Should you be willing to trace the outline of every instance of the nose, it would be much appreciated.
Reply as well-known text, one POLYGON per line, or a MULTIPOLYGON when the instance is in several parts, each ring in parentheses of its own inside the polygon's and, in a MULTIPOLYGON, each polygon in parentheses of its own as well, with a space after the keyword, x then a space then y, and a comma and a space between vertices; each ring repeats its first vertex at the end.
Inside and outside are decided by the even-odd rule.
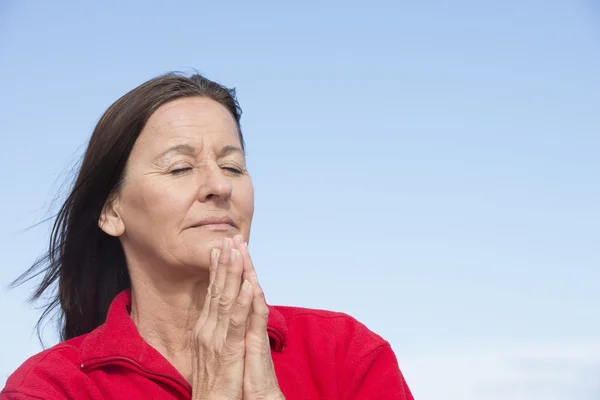
POLYGON ((215 202, 225 202, 230 199, 232 192, 232 185, 230 180, 219 166, 210 162, 210 165, 206 165, 204 171, 200 174, 199 181, 200 179, 198 198, 200 202, 214 201, 215 202))

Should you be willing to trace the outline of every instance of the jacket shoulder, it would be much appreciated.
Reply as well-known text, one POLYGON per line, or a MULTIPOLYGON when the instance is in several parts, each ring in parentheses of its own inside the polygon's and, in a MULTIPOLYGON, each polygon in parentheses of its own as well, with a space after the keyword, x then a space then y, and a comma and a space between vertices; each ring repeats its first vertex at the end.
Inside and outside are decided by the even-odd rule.
POLYGON ((17 398, 22 397, 47 399, 62 398, 69 398, 77 384, 73 385, 78 379, 87 380, 87 376, 79 369, 79 347, 83 338, 80 337, 65 341, 32 356, 17 368, 9 377, 4 388, 0 394, 17 398))
POLYGON ((338 344, 359 345, 364 349, 377 347, 383 345, 388 345, 388 342, 379 335, 371 330, 364 324, 348 314, 341 312, 318 309, 286 306, 273 306, 284 316, 290 335, 300 334, 304 335, 308 335, 313 338, 318 337, 322 340, 329 342, 335 342, 338 344))
POLYGON ((346 313, 296 307, 274 306, 285 319, 288 329, 289 345, 291 353, 305 355, 312 369, 320 371, 324 376, 336 377, 330 380, 338 383, 340 398, 349 399, 391 399, 414 400, 399 368, 397 359, 388 341, 369 329, 361 322, 346 313))
POLYGON ((347 322, 361 324, 354 317, 342 312, 320 309, 290 306, 276 305, 272 307, 281 313, 287 322, 293 322, 298 319, 300 320, 316 322, 320 319, 322 322, 335 320, 337 319, 346 320, 347 322))

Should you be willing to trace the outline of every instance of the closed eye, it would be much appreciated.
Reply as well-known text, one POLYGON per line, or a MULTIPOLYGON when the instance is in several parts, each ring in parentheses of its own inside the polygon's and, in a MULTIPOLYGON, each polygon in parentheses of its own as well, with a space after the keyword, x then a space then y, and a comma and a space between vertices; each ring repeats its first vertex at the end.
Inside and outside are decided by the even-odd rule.
POLYGON ((233 167, 222 167, 222 169, 228 172, 232 173, 236 175, 240 175, 244 172, 241 169, 233 167))
POLYGON ((171 175, 180 175, 185 173, 191 170, 193 168, 189 167, 186 167, 182 168, 178 168, 171 171, 170 172, 171 175))

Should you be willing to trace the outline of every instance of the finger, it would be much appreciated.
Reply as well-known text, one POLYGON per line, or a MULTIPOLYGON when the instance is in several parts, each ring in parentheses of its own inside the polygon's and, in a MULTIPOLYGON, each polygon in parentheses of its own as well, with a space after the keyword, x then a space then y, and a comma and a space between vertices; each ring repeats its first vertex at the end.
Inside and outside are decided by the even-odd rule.
POLYGON ((214 282, 218 264, 218 260, 220 252, 220 249, 212 248, 210 255, 209 281, 207 292, 205 296, 204 301, 198 321, 200 325, 203 325, 206 320, 208 316, 210 307, 211 291, 211 286, 214 282))
POLYGON ((249 320, 248 332, 257 335, 263 335, 267 328, 269 311, 263 291, 258 281, 257 275, 252 263, 248 248, 247 243, 242 243, 242 256, 244 260, 244 279, 249 280, 252 285, 253 291, 253 298, 249 320))
POLYGON ((221 295, 219 303, 217 324, 216 331, 223 335, 227 332, 231 316, 232 310, 240 293, 240 287, 243 269, 243 262, 239 250, 235 249, 231 249, 231 255, 229 264, 227 267, 226 279, 223 291, 221 295))
MULTIPOLYGON (((250 256, 248 247, 247 242, 242 242, 239 247, 242 254, 242 257, 244 261, 244 266, 243 279, 251 282, 251 283, 256 281, 255 275, 256 275, 253 265, 253 263, 250 256)), ((252 304, 251 306, 250 312, 247 317, 246 325, 248 328, 252 312, 252 304)), ((253 291, 255 289, 253 285, 253 291)))
POLYGON ((218 267, 218 261, 220 256, 221 250, 214 247, 211 251, 210 258, 209 279, 209 288, 215 281, 216 276, 218 267))
POLYGON ((210 298, 208 320, 213 330, 216 325, 218 317, 220 299, 224 289, 228 265, 230 260, 231 246, 231 240, 228 238, 224 238, 222 248, 217 259, 216 271, 214 281, 209 288, 209 294, 210 298))
MULTIPOLYGON (((244 273, 243 278, 249 280, 251 284, 252 282, 257 279, 255 270, 250 256, 248 247, 247 242, 240 243, 240 249, 244 263, 244 273)), ((253 289, 256 290, 256 289, 253 284, 253 289)))
POLYGON ((251 283, 245 279, 241 286, 240 292, 230 318, 227 335, 227 341, 231 344, 243 342, 245 337, 247 326, 247 320, 249 315, 253 297, 253 292, 251 283))
POLYGON ((243 242, 243 236, 240 234, 233 236, 234 248, 241 250, 241 246, 243 242))
POLYGON ((256 280, 255 280, 252 286, 254 290, 249 323, 248 326, 248 332, 257 335, 263 335, 267 330, 268 323, 269 309, 266 303, 264 293, 256 280))

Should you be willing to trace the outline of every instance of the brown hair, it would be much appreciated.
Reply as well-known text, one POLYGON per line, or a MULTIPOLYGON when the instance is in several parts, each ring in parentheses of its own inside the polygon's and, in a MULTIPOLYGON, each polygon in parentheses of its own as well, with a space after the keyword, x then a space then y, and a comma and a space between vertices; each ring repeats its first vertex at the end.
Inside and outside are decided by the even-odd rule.
POLYGON ((122 184, 126 164, 133 146, 149 118, 161 105, 179 98, 196 96, 210 98, 221 104, 231 113, 237 124, 242 148, 245 146, 240 126, 241 110, 236 98, 235 89, 229 89, 198 74, 187 77, 178 73, 169 73, 150 80, 130 91, 110 106, 97 123, 87 147, 71 191, 56 216, 47 252, 14 282, 13 287, 43 274, 43 279, 32 295, 31 300, 36 301, 57 282, 57 291, 53 292, 37 325, 39 335, 42 321, 60 304, 59 320, 61 340, 66 340, 90 332, 104 322, 110 303, 118 293, 131 286, 124 254, 119 239, 106 234, 98 227, 98 220, 106 200, 118 193, 122 184))

